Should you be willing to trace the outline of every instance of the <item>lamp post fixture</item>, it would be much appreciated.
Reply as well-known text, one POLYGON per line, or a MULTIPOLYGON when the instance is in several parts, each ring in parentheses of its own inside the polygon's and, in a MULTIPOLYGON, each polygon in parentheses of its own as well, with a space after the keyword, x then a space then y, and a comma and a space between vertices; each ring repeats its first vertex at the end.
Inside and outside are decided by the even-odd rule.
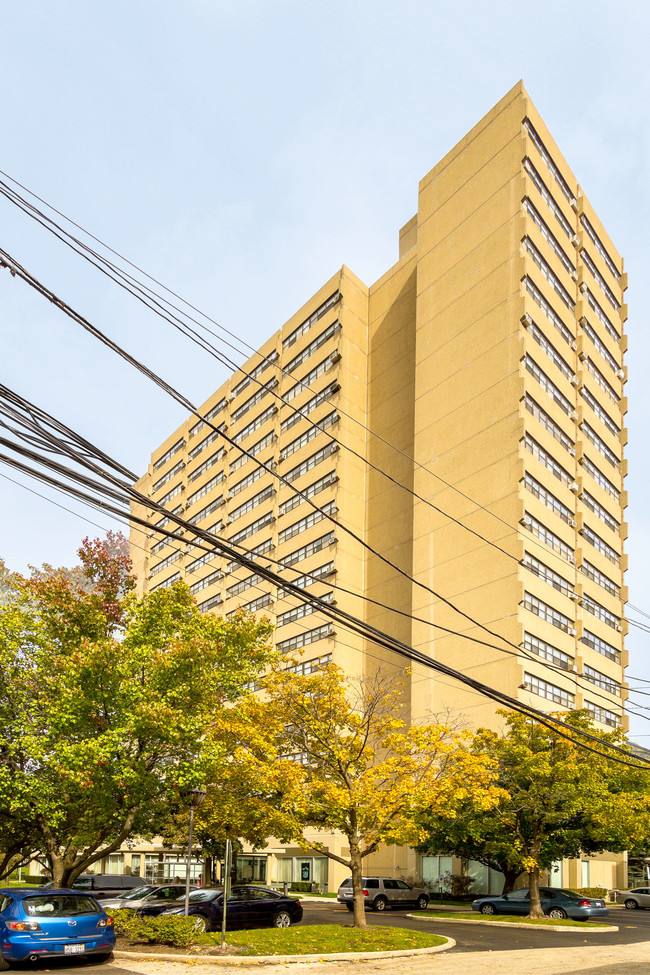
POLYGON ((193 831, 194 813, 195 809, 201 805, 205 799, 206 795, 206 789, 204 788, 195 788, 182 791, 181 796, 183 800, 189 807, 189 834, 186 873, 184 915, 188 917, 189 909, 190 875, 193 838, 193 831))

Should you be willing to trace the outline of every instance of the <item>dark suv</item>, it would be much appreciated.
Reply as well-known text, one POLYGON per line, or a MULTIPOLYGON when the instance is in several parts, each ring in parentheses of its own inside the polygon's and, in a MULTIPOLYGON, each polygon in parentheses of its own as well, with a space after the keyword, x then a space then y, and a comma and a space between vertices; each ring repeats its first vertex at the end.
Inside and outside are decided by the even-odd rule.
POLYGON ((137 876, 102 874, 81 874, 73 884, 72 889, 90 893, 97 899, 103 899, 109 897, 118 897, 134 888, 147 885, 145 879, 137 876))
MULTIPOLYGON (((416 906, 420 910, 426 909, 429 901, 429 896, 426 888, 412 886, 402 879, 378 877, 364 877, 362 880, 365 906, 381 912, 390 907, 416 906)), ((353 911, 353 902, 352 877, 343 882, 339 888, 337 896, 337 901, 346 905, 348 911, 353 911)))

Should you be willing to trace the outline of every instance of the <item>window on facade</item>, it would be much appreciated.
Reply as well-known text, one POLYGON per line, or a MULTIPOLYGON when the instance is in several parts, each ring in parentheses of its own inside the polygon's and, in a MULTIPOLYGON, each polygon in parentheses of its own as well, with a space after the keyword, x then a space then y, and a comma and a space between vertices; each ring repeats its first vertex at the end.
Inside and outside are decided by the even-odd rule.
POLYGON ((231 511, 229 515, 231 522, 235 521, 259 505, 273 497, 275 490, 272 484, 260 491, 245 502, 231 511))
POLYGON ((524 362, 525 367, 542 388, 557 404, 568 416, 573 412, 573 406, 560 390, 540 368, 530 356, 526 355, 524 362))
POLYGON ((152 493, 156 492, 166 484, 172 480, 176 474, 180 472, 185 467, 184 461, 180 460, 158 480, 152 485, 152 493))
POLYGON ((588 235, 592 241, 596 250, 600 255, 606 264, 609 270, 618 282, 619 276, 619 272, 613 260, 590 222, 586 216, 582 213, 580 220, 588 235))
POLYGON ((340 331, 341 327, 337 321, 330 325, 285 366, 285 373, 291 373, 308 359, 320 348, 340 331))
POLYGON ((590 340, 601 356, 612 370, 616 372, 621 368, 597 334, 595 330, 591 325, 586 318, 582 318, 581 323, 584 333, 590 340))
POLYGON ((581 567, 581 572, 604 589, 610 594, 616 597, 620 597, 620 588, 616 583, 586 560, 583 560, 581 567))
POLYGON ((223 574, 221 569, 217 569, 190 586, 190 593, 193 595, 202 590, 207 588, 221 579, 223 574))
POLYGON ((231 610, 226 614, 229 619, 237 613, 241 611, 254 613, 260 610, 271 606, 273 602, 273 598, 270 593, 266 593, 239 607, 235 610, 231 610))
POLYGON ((198 434, 206 425, 206 421, 210 421, 227 406, 227 399, 223 398, 205 414, 205 420, 201 419, 190 428, 189 435, 191 438, 198 434))
POLYGON ((545 164, 566 198, 570 203, 574 200, 574 195, 565 179, 561 174, 559 169, 552 158, 530 120, 525 119, 523 125, 531 140, 545 164))
POLYGON ((197 490, 190 495, 187 499, 186 506, 188 508, 211 492, 214 488, 225 480, 225 475, 223 472, 219 472, 197 490))
POLYGON ((328 547, 336 542, 335 533, 332 531, 285 556, 282 560, 284 567, 293 565, 328 547))
POLYGON ((526 276, 523 282, 527 291, 549 320, 562 336, 565 341, 569 344, 573 341, 574 337, 571 331, 565 324, 562 319, 549 303, 530 277, 526 276))
POLYGON ((527 197, 523 203, 524 208, 535 224, 543 237, 547 242, 551 249, 557 256, 568 273, 576 272, 575 265, 570 261, 561 245, 531 201, 527 197))
POLYGON ((618 727, 621 722, 620 716, 613 712, 585 699, 584 705, 585 709, 589 712, 594 721, 613 727, 618 727))
POLYGON ((588 630, 584 629, 581 641, 608 659, 620 662, 620 651, 610 644, 588 630))
POLYGON ((569 582, 556 572, 552 570, 533 556, 526 552, 524 556, 524 565, 537 576, 564 594, 570 596, 573 592, 573 586, 569 582))
POLYGON ((279 515, 283 516, 302 504, 305 498, 310 498, 336 483, 336 476, 335 471, 331 471, 308 486, 302 489, 301 495, 295 494, 279 505, 279 515))
POLYGON ((621 686, 618 682, 592 667, 585 665, 583 672, 584 678, 597 686, 614 695, 621 696, 621 686))
POLYGON ((599 469, 587 456, 584 456, 581 462, 583 467, 592 477, 601 488, 608 494, 616 499, 620 504, 620 492, 615 486, 599 469))
POLYGON ((608 560, 617 565, 620 564, 620 555, 595 532, 589 526, 584 525, 581 531, 581 535, 595 548, 603 554, 608 560))
POLYGON ((326 416, 316 425, 312 426, 306 431, 280 450, 280 461, 285 460, 294 453, 301 449, 309 443, 322 432, 337 422, 339 418, 337 411, 333 411, 326 416))
POLYGON ((532 674, 524 673, 524 684, 525 688, 541 697, 559 704, 566 708, 573 708, 575 699, 573 694, 532 674))
POLYGON ((259 389, 247 400, 231 414, 231 422, 235 423, 251 409, 255 406, 278 384, 278 380, 274 377, 267 383, 259 389))
POLYGON ((574 659, 567 654, 531 633, 525 632, 523 645, 526 650, 544 659, 565 670, 570 670, 574 659))
POLYGON ((332 516, 336 513, 336 505, 333 501, 323 506, 321 510, 312 511, 311 513, 279 533, 278 543, 281 544, 287 541, 316 524, 327 517, 332 516))
POLYGON ((573 442, 542 408, 538 404, 530 395, 526 394, 524 401, 524 405, 527 410, 572 456, 575 456, 575 447, 573 442))
MULTIPOLYGON (((205 449, 221 437, 220 429, 216 431, 213 431, 208 435, 191 450, 190 450, 188 455, 190 460, 194 459, 205 449)), ((223 451, 223 456, 225 456, 225 451, 223 451)))
POLYGON ((235 459, 230 461, 230 471, 231 473, 238 469, 245 464, 251 459, 257 456, 264 448, 272 443, 276 440, 276 435, 274 431, 271 431, 253 445, 247 448, 247 452, 242 454, 235 459))
POLYGON ((598 401, 590 392, 586 387, 582 387, 581 394, 585 401, 609 431, 616 437, 620 436, 621 430, 619 426, 613 421, 609 415, 603 408, 598 401))
POLYGON ((331 397, 339 388, 338 383, 333 382, 307 401, 307 402, 294 412, 285 420, 281 423, 281 432, 285 432, 290 429, 302 419, 310 414, 331 397))
POLYGON ((285 475, 285 480, 291 482, 297 479, 318 465, 338 450, 338 444, 332 441, 315 453, 290 470, 285 475))
POLYGON ((225 450, 222 449, 217 451, 189 473, 188 478, 190 482, 195 480, 217 463, 224 459, 226 454, 225 450))
MULTIPOLYGON (((581 258, 599 286, 605 296, 609 302, 616 311, 620 310, 621 305, 610 288, 585 249, 581 250, 581 258)), ((616 331, 613 337, 617 340, 617 335, 616 331)))
POLYGON ((278 357, 278 353, 274 350, 268 357, 264 358, 260 364, 253 368, 247 371, 247 375, 231 390, 231 399, 234 399, 247 388, 249 384, 259 378, 263 373, 278 357))
POLYGON ((243 428, 232 438, 235 443, 240 443, 256 430, 269 420, 277 412, 277 408, 274 404, 269 407, 243 428))
POLYGON ((548 208, 557 220, 566 236, 571 239, 573 235, 572 228, 563 213, 561 208, 551 193, 540 175, 528 157, 524 161, 524 167, 542 197, 548 208))
POLYGON ((563 520, 568 524, 574 524, 573 513, 538 481, 527 472, 524 479, 524 485, 526 489, 563 520))
MULTIPOLYGON (((598 319, 612 339, 618 344, 620 341, 620 336, 618 332, 608 316, 589 288, 588 287, 582 292, 585 294, 587 301, 595 316, 598 319)), ((583 251, 583 258, 585 256, 583 251)))
POLYGON ((573 479, 565 469, 546 451, 538 444, 530 434, 526 433, 524 440, 524 447, 559 480, 568 485, 573 479))
POLYGON ((603 507, 585 490, 583 490, 581 497, 586 506, 600 518, 607 526, 611 530, 617 533, 620 531, 620 523, 603 507))
POLYGON ((621 626, 621 621, 619 617, 612 613, 602 605, 595 600, 591 596, 583 595, 582 602, 583 609, 596 617, 614 629, 620 630, 621 626))
POLYGON ((540 328, 536 325, 533 320, 526 330, 543 350, 547 356, 570 382, 573 378, 574 374, 573 370, 546 337, 540 328))
POLYGON ((331 308, 335 306, 340 299, 340 292, 336 291, 327 299, 317 309, 284 339, 282 344, 283 350, 292 346, 296 341, 310 330, 331 308))
POLYGON ((238 544, 255 534, 272 523, 275 519, 271 511, 255 521, 251 523, 229 538, 230 544, 238 544))
POLYGON ((523 521, 524 526, 536 537, 549 547, 570 561, 574 560, 573 550, 560 538, 552 532, 536 519, 527 513, 525 513, 523 521))
POLYGON ((282 653, 292 652, 312 643, 334 636, 334 628, 332 623, 329 623, 309 631, 304 631, 296 636, 281 642, 276 645, 276 649, 282 653))
POLYGON ((575 307, 575 301, 564 287, 558 277, 551 268, 532 241, 526 236, 523 241, 524 248, 531 257, 542 275, 558 295, 567 308, 573 311, 575 307))
POLYGON ((199 609, 201 613, 207 612, 212 609, 221 604, 222 600, 221 593, 214 595, 203 602, 199 604, 199 609))
POLYGON ((190 518, 188 520, 190 524, 194 525, 204 520, 216 511, 223 503, 223 497, 221 495, 206 506, 201 509, 190 518))
POLYGON ((560 612, 530 593, 525 592, 522 605, 531 612, 567 633, 574 633, 574 625, 573 621, 560 612))
POLYGON ((153 469, 157 470, 161 467, 179 451, 184 447, 185 443, 184 439, 182 438, 174 444, 159 458, 153 463, 153 469))
MULTIPOLYGON (((301 603, 300 605, 279 615, 276 622, 277 627, 279 628, 313 613, 318 612, 320 608, 318 604, 310 603, 301 603)), ((330 603, 334 602, 334 595, 331 590, 318 598, 325 602, 330 603)))

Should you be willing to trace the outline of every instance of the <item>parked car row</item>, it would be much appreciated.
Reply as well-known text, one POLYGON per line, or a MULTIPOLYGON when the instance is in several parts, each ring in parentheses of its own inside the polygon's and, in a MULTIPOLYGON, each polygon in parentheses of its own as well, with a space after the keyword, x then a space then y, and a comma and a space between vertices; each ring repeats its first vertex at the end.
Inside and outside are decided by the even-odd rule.
MULTIPOLYGON (((6 971, 12 962, 47 960, 74 955, 90 956, 99 961, 109 959, 115 945, 114 919, 104 909, 114 907, 106 899, 100 904, 96 896, 71 888, 55 888, 52 884, 37 888, 0 888, 0 971, 6 971)), ((302 920, 303 912, 299 899, 263 887, 242 885, 233 888, 226 904, 228 929, 265 926, 287 927, 302 920)), ((184 914, 185 889, 178 885, 151 886, 143 885, 129 895, 116 899, 116 907, 129 906, 144 916, 184 914)), ((219 930, 222 924, 223 908, 223 888, 194 888, 189 896, 189 915, 195 918, 195 931, 219 930)))

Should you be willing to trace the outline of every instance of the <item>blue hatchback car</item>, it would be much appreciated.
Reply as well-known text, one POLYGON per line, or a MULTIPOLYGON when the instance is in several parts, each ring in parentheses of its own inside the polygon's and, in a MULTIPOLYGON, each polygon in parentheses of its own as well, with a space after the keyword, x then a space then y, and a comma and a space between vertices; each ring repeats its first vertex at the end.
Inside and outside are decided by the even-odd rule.
POLYGON ((49 889, 45 892, 37 888, 2 888, 0 892, 0 970, 8 970, 10 962, 72 956, 91 956, 96 960, 109 959, 115 945, 115 935, 113 920, 93 897, 70 889, 49 889))

